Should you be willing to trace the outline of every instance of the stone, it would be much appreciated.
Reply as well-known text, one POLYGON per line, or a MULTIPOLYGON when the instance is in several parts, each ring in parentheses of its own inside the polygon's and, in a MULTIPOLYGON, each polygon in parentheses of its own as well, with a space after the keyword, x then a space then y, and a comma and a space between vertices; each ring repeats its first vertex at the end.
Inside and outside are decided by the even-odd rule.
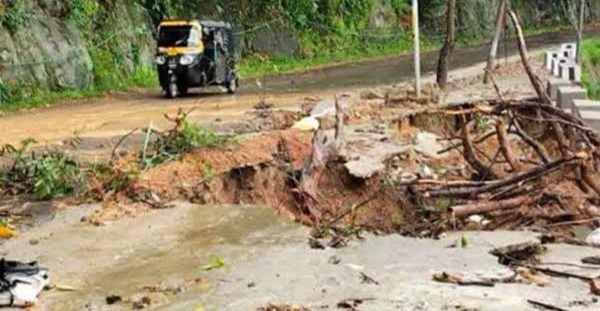
POLYGON ((565 109, 570 109, 572 106, 573 100, 580 99, 587 99, 587 91, 583 88, 579 86, 562 86, 558 88, 558 96, 557 101, 558 107, 565 109))
POLYGON ((558 98, 558 91, 559 87, 568 86, 572 86, 573 84, 572 82, 558 78, 550 78, 547 83, 547 92, 553 101, 556 101, 558 98))
POLYGON ((420 153, 430 158, 440 158, 438 152, 444 149, 444 146, 438 142, 438 136, 432 133, 426 132, 421 132, 416 135, 415 144, 415 150, 420 153))

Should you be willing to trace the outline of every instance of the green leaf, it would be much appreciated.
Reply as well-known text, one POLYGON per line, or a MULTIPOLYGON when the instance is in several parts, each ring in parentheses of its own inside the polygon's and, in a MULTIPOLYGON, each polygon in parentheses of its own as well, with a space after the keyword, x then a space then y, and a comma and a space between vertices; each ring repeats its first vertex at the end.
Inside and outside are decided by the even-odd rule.
POLYGON ((213 257, 211 262, 206 264, 201 267, 202 270, 207 271, 223 268, 226 264, 223 258, 217 255, 213 257))

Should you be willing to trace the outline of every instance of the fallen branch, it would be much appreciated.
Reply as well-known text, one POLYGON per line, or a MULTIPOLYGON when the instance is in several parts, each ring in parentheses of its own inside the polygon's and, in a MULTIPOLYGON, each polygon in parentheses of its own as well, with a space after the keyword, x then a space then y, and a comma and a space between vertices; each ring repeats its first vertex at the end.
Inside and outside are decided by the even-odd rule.
POLYGON ((551 160, 549 154, 544 146, 539 142, 526 133, 521 127, 518 121, 519 120, 513 119, 515 130, 515 134, 517 135, 531 147, 533 148, 543 162, 547 165, 551 160))
POLYGON ((495 126, 499 144, 500 146, 500 150, 506 160, 510 165, 514 172, 519 172, 522 168, 515 156, 510 145, 510 143, 507 136, 508 136, 506 127, 502 119, 500 117, 496 122, 495 126))
POLYGON ((566 166, 576 165, 582 160, 577 157, 572 157, 567 159, 560 159, 544 165, 536 167, 526 172, 503 179, 490 182, 486 185, 481 187, 454 189, 447 190, 447 189, 431 191, 428 193, 432 197, 467 197, 493 191, 506 186, 540 178, 566 166))
POLYGON ((495 211, 499 210, 512 209, 517 208, 530 203, 536 201, 537 198, 533 198, 528 196, 524 196, 505 200, 478 202, 471 204, 459 205, 450 207, 450 211, 451 211, 454 217, 461 218, 479 214, 486 214, 495 211))
POLYGON ((481 161, 475 154, 475 150, 472 144, 466 120, 463 114, 461 125, 462 142, 463 148, 463 155, 465 159, 474 170, 477 171, 480 176, 485 176, 490 179, 497 179, 497 176, 485 165, 481 161))

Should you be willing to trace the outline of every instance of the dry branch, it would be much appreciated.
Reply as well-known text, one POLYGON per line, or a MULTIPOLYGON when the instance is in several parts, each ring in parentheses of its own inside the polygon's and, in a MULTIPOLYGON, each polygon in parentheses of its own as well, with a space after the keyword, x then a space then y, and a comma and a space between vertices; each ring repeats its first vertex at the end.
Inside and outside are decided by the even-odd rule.
POLYGON ((533 138, 529 135, 522 129, 518 120, 513 119, 515 129, 515 133, 526 142, 529 146, 533 148, 540 158, 545 164, 550 163, 551 159, 548 152, 544 146, 538 141, 533 138))
POLYGON ((453 216, 461 218, 466 217, 473 215, 480 214, 486 214, 494 211, 506 209, 512 209, 517 208, 530 203, 536 200, 538 198, 533 198, 529 196, 524 196, 500 201, 478 202, 472 204, 460 205, 451 207, 450 209, 453 214, 453 216))
POLYGON ((544 87, 543 83, 541 79, 535 72, 529 61, 529 56, 525 40, 522 29, 517 16, 513 10, 509 10, 509 15, 516 30, 518 39, 518 44, 522 62, 530 81, 542 103, 550 105, 552 102, 544 87))
POLYGON ((455 189, 445 190, 447 189, 433 191, 429 192, 429 196, 434 197, 473 197, 476 195, 493 191, 508 186, 526 182, 526 181, 535 180, 554 172, 564 167, 575 166, 581 162, 581 159, 577 157, 572 157, 567 159, 560 159, 547 164, 536 167, 526 172, 491 182, 481 187, 455 189))
POLYGON ((470 135, 464 115, 462 115, 462 120, 461 129, 463 150, 463 154, 465 159, 474 170, 478 172, 479 176, 485 177, 491 179, 495 179, 498 177, 475 155, 475 150, 471 141, 470 135))
POLYGON ((506 160, 510 165, 515 172, 521 171, 521 166, 514 154, 510 145, 510 141, 508 140, 508 136, 506 127, 503 120, 499 118, 496 122, 495 126, 499 144, 500 145, 500 149, 503 155, 506 160))

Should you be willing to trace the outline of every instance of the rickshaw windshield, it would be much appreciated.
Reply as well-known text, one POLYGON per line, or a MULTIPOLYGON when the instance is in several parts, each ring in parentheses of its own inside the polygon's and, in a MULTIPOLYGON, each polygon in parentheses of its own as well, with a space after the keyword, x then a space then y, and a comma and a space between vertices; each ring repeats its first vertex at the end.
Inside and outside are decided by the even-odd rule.
POLYGON ((158 47, 185 47, 192 46, 197 41, 195 33, 196 33, 192 26, 162 26, 159 31, 158 42, 158 47))

